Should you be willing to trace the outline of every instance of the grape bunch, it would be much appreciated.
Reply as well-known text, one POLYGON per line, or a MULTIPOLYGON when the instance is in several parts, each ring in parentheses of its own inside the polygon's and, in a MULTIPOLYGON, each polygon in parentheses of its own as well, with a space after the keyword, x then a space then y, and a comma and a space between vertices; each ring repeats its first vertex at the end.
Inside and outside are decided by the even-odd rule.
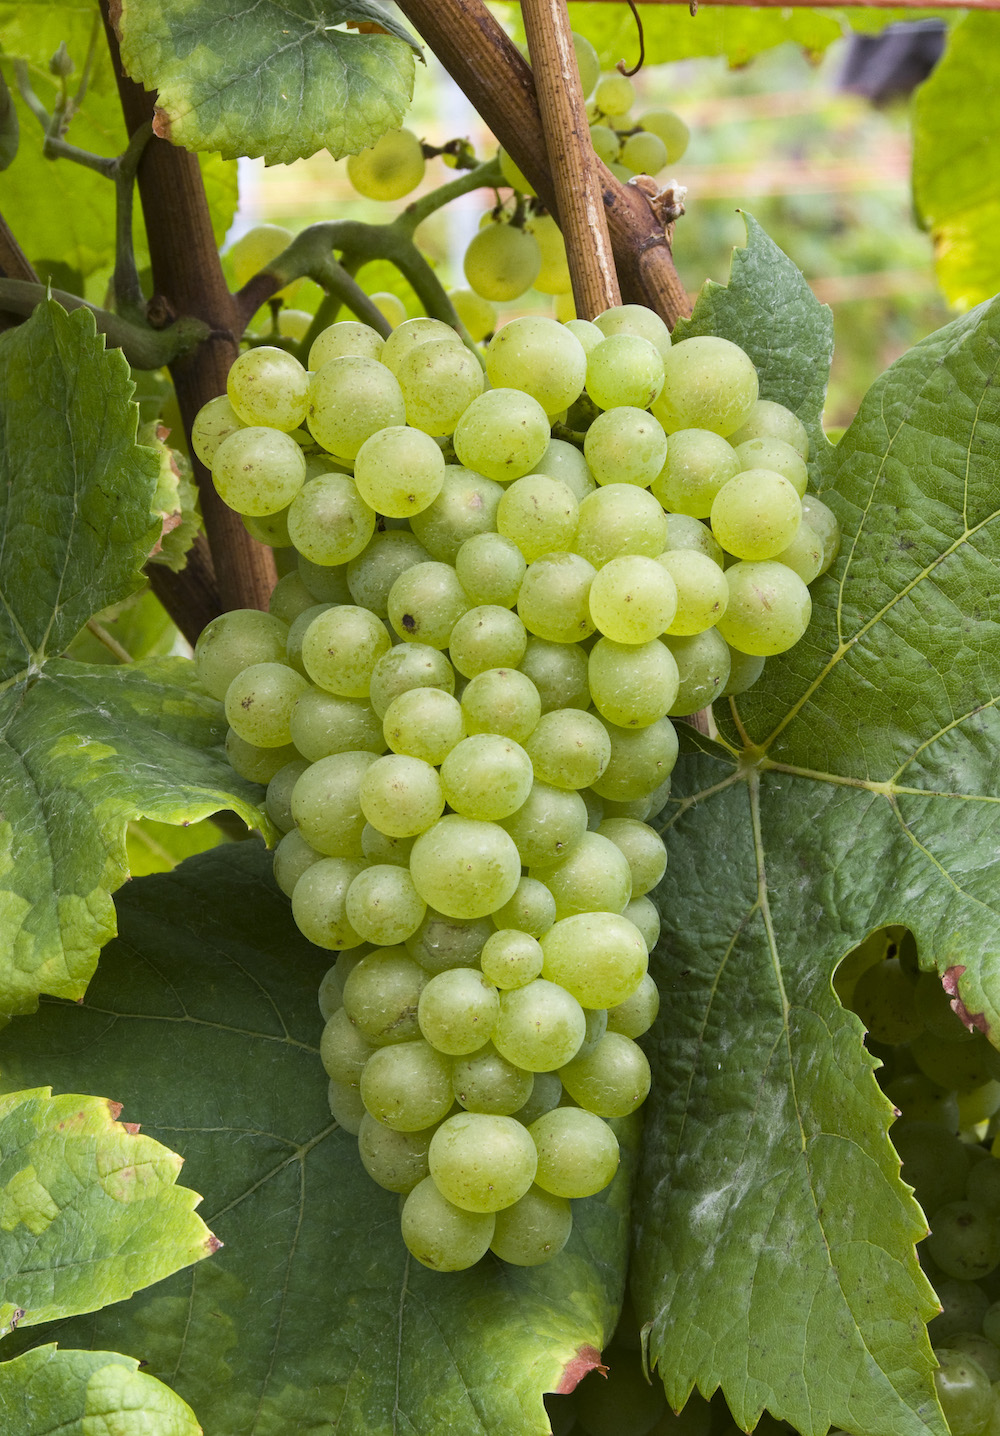
POLYGON ((926 1214, 931 1231, 917 1249, 921 1264, 944 1309, 928 1325, 939 1368, 935 1373, 938 1394, 953 1436, 976 1436, 1000 1426, 1000 1160, 1000 1054, 979 1031, 960 1020, 936 973, 919 971, 915 941, 905 928, 880 929, 844 960, 835 980, 841 998, 856 1011, 869 1031, 869 1046, 882 1062, 878 1080, 899 1114, 889 1133, 902 1162, 901 1174, 926 1214))
POLYGON ((229 760, 244 777, 267 783, 267 811, 282 834, 273 868, 303 934, 338 957, 322 988, 323 1054, 333 1115, 358 1137, 361 1160, 378 1183, 405 1196, 401 1221, 406 1246, 428 1267, 459 1270, 487 1253, 527 1266, 555 1256, 570 1235, 571 1200, 601 1191, 619 1165, 613 1121, 635 1110, 649 1091, 649 1064, 637 1041, 655 1019, 659 999, 646 965, 660 928, 651 892, 667 863, 663 841, 646 820, 662 808, 679 746, 672 720, 755 681, 765 658, 801 638, 809 617, 808 579, 831 558, 834 542, 802 508, 804 431, 789 410, 758 400, 757 375, 745 353, 721 338, 677 343, 652 312, 628 305, 586 323, 520 318, 498 330, 481 361, 446 325, 428 317, 404 322, 386 339, 354 320, 332 325, 314 341, 307 371, 290 353, 265 346, 247 350, 231 368, 227 393, 201 409, 191 437, 219 492, 254 535, 295 560, 275 588, 269 613, 234 611, 209 624, 195 650, 201 683, 226 704, 229 760), (562 420, 590 424, 578 443, 551 434, 562 420))

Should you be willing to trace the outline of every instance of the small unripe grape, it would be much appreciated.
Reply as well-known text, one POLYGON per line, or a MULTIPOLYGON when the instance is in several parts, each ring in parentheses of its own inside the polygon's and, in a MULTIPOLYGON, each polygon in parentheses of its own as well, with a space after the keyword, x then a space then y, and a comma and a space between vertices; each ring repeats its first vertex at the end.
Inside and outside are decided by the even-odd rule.
POLYGON ((368 198, 381 201, 391 201, 399 199, 411 192, 422 181, 426 162, 419 139, 408 129, 389 130, 371 147, 347 158, 347 172, 350 182, 358 193, 368 198))

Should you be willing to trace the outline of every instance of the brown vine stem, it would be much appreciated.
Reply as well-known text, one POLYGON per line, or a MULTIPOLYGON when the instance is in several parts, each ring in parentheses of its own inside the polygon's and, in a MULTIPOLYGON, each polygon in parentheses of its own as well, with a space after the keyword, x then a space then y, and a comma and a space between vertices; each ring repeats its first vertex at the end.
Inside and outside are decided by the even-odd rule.
MULTIPOLYGON (((481 0, 398 0, 399 7, 462 89, 548 208, 562 222, 548 161, 532 71, 481 0)), ((635 185, 622 185, 600 161, 596 162, 623 301, 644 304, 656 310, 670 325, 690 312, 687 295, 675 269, 662 223, 658 221, 645 195, 635 185)))
POLYGON ((549 165, 571 274, 576 312, 580 318, 591 319, 621 301, 603 198, 575 56, 566 0, 522 0, 521 5, 549 165))
MULTIPOLYGON (((238 354, 238 313, 222 274, 197 157, 156 137, 148 142, 138 168, 138 185, 149 243, 154 281, 163 308, 206 321, 212 335, 191 354, 179 357, 170 366, 187 435, 195 415, 207 400, 225 392, 227 371, 238 354)), ((208 469, 192 458, 218 591, 216 612, 239 607, 266 608, 277 575, 270 551, 250 538, 239 517, 218 498, 208 469)), ((157 575, 154 588, 178 625, 187 636, 205 612, 206 565, 198 574, 157 575)), ((108 13, 108 0, 101 0, 101 10, 129 136, 153 119, 153 97, 123 73, 116 35, 108 13)))

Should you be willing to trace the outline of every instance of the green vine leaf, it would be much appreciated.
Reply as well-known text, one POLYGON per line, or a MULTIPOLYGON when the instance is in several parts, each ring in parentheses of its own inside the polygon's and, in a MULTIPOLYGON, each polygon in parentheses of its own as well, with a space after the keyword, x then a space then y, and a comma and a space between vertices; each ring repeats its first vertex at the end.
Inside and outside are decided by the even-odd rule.
MULTIPOLYGON (((845 541, 836 568, 814 586, 814 620, 803 643, 767 666, 764 681, 717 713, 719 743, 690 736, 664 816, 671 856, 659 899, 665 930, 656 965, 669 1017, 653 1040, 654 1088, 637 1213, 636 1304, 671 1401, 682 1402, 695 1382, 706 1395, 721 1384, 739 1425, 749 1429, 763 1407, 813 1436, 832 1426, 904 1436, 946 1431, 930 1379, 934 1362, 923 1324, 938 1309, 913 1252, 926 1229, 888 1140, 892 1109, 875 1084, 859 1020, 839 1006, 830 982, 838 961, 873 929, 898 922, 913 929, 921 957, 996 1041, 1000 1011, 997 758, 1000 670, 994 573, 1000 557, 994 458, 1000 426, 1000 301, 960 319, 909 352, 874 385, 841 443, 820 455, 821 492, 839 514, 845 541), (725 882, 706 883, 699 864, 706 852, 725 882)), ((719 295, 715 319, 727 334, 727 307, 719 295)))
POLYGON ((235 12, 227 0, 210 0, 194 6, 187 0, 123 0, 119 23, 123 61, 131 77, 160 93, 154 128, 157 134, 191 150, 219 151, 226 158, 263 156, 268 163, 287 163, 327 147, 337 159, 374 144, 388 130, 400 126, 412 94, 415 42, 376 0, 305 0, 294 8, 271 0, 235 12), (338 28, 345 24, 362 24, 365 33, 338 28))
POLYGON ((0 1366, 0 1428, 26 1436, 93 1436, 201 1436, 201 1429, 191 1409, 170 1388, 138 1369, 139 1361, 116 1353, 58 1350, 54 1344, 33 1350, 0 1366))
POLYGON ((356 1141, 331 1121, 318 1049, 322 1026, 315 993, 331 957, 302 939, 269 875, 270 859, 258 844, 243 842, 190 859, 170 874, 137 879, 119 894, 120 938, 108 948, 82 1005, 46 1001, 30 1024, 12 1024, 0 1037, 3 1083, 22 1085, 41 1069, 61 1085, 85 1082, 113 1092, 144 1117, 144 1130, 181 1147, 187 1177, 206 1193, 207 1221, 226 1245, 212 1260, 93 1317, 10 1338, 16 1351, 33 1338, 143 1353, 150 1374, 167 1380, 198 1413, 207 1436, 334 1429, 342 1436, 385 1436, 402 1431, 461 1431, 464 1436, 542 1436, 550 1430, 541 1394, 574 1381, 593 1363, 615 1323, 624 1283, 631 1156, 638 1136, 633 1119, 622 1124, 623 1169, 602 1197, 574 1203, 575 1232, 561 1257, 533 1270, 503 1267, 491 1257, 465 1273, 435 1274, 409 1258, 399 1235, 398 1198, 371 1183, 357 1156, 356 1141))
POLYGON ((48 1087, 14 1092, 0 1099, 0 1333, 94 1310, 127 1297, 214 1252, 220 1244, 193 1210, 202 1198, 176 1183, 183 1159, 133 1126, 117 1122, 121 1104, 94 1097, 52 1094, 48 1087))
POLYGON ((933 234, 938 281, 950 302, 966 309, 993 296, 1000 288, 1000 268, 996 240, 1000 217, 1000 164, 994 140, 1000 121, 1000 16, 973 11, 956 26, 942 60, 915 95, 913 179, 914 198, 919 220, 933 234))

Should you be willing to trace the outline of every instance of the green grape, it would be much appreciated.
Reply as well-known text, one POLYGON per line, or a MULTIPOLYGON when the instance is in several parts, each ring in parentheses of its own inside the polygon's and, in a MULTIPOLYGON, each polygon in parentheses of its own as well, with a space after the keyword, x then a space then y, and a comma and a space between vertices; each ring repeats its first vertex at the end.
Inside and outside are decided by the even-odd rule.
POLYGON ((531 395, 549 416, 559 414, 582 394, 588 359, 578 338, 554 320, 540 316, 523 316, 507 322, 495 333, 486 351, 486 370, 492 387, 517 390, 531 395))
POLYGON ((414 837, 432 827, 443 812, 445 801, 440 778, 436 767, 419 759, 393 753, 377 759, 366 769, 360 788, 360 806, 366 820, 385 835, 395 837, 414 837))
POLYGON ((605 1034, 589 1053, 575 1057, 559 1071, 567 1093, 584 1109, 604 1118, 622 1117, 637 1109, 648 1095, 651 1079, 649 1064, 643 1052, 632 1039, 619 1033, 612 1032, 605 1034))
POLYGON ((656 561, 673 580, 676 594, 676 609, 673 617, 664 629, 668 635, 682 637, 691 636, 702 632, 718 623, 728 606, 729 590, 725 574, 715 561, 696 549, 667 549, 656 561))
POLYGON ((422 760, 430 764, 439 765, 466 735, 465 721, 461 705, 453 696, 439 689, 411 689, 395 698, 387 708, 382 728, 386 742, 393 752, 422 760))
POLYGON ((621 405, 599 414, 592 423, 585 438, 584 453, 591 472, 599 485, 616 484, 634 484, 642 488, 649 486, 662 469, 667 453, 667 439, 659 423, 643 409, 621 405))
POLYGON ((282 837, 274 850, 273 869, 275 881, 283 893, 290 898, 300 876, 315 862, 323 856, 310 846, 297 830, 294 828, 282 837))
MULTIPOLYGON (((492 920, 500 931, 517 932, 519 939, 526 937, 537 939, 553 925, 556 915, 554 898, 544 883, 529 877, 522 877, 512 898, 492 914, 492 920)), ((495 975, 490 978, 500 987, 515 985, 499 980, 495 975)), ((511 939, 514 949, 520 952, 523 945, 511 939)), ((506 951, 506 944, 501 944, 499 948, 490 949, 494 952, 506 951)), ((500 971, 501 958, 497 955, 495 971, 500 971)), ((533 978, 541 972, 540 957, 538 971, 531 974, 533 978)), ((485 962, 485 948, 481 959, 485 962)), ((488 971, 484 964, 483 971, 488 971)))
MULTIPOLYGON (((427 975, 400 946, 386 946, 361 958, 343 983, 343 1008, 352 1023, 374 1047, 396 1043, 414 1041, 420 1038, 417 1016, 417 1004, 427 975)), ((369 868, 355 878, 348 889, 346 902, 350 921, 351 894, 370 872, 380 870, 369 868)), ((402 869, 394 868, 393 873, 402 873, 402 869)), ((355 902, 355 911, 363 906, 355 902)))
POLYGON ((353 461, 362 444, 373 434, 386 427, 406 424, 405 402, 398 381, 386 366, 377 360, 360 356, 341 356, 328 361, 312 375, 307 420, 309 429, 318 444, 339 459, 353 461))
POLYGON ((524 1125, 528 1126, 546 1112, 559 1106, 564 1096, 561 1080, 555 1071, 533 1073, 534 1081, 531 1095, 516 1114, 518 1118, 524 1125))
POLYGON ((362 830, 361 843, 363 853, 370 863, 390 864, 407 868, 414 838, 400 838, 384 834, 367 822, 362 830))
POLYGON ((521 743, 534 730, 541 712, 541 703, 537 688, 527 676, 513 669, 493 669, 477 675, 468 682, 462 695, 461 705, 468 734, 495 733, 521 743))
POLYGON ((412 1255, 425 1266, 436 1271, 458 1271, 472 1266, 487 1253, 496 1222, 493 1213, 475 1213, 463 1210, 450 1202, 439 1192, 432 1178, 428 1176, 415 1187, 406 1198, 401 1215, 401 1230, 404 1242, 412 1255))
POLYGON ((664 144, 667 150, 667 163, 672 164, 682 158, 687 149, 690 137, 688 127, 680 117, 671 110, 650 110, 639 116, 637 123, 641 129, 657 136, 664 144))
POLYGON ((651 952, 659 940, 661 929, 661 919, 655 904, 648 897, 635 898, 623 909, 622 914, 639 929, 647 948, 651 952))
POLYGON ((197 458, 207 467, 211 468, 215 454, 220 444, 233 433, 243 427, 227 396, 223 395, 210 400, 200 408, 193 421, 191 432, 191 445, 197 458))
POLYGON ((943 1347, 933 1352, 939 1363, 934 1378, 938 1397, 950 1431, 956 1436, 975 1436, 984 1431, 992 1415, 993 1395, 989 1378, 975 1359, 962 1352, 943 1347))
POLYGON ((631 872, 633 898, 643 896, 657 885, 665 872, 667 860, 666 848, 660 835, 646 823, 626 818, 604 818, 596 831, 613 842, 625 857, 631 872))
POLYGON ((541 782, 560 789, 579 789, 592 786, 604 771, 610 757, 610 741, 604 724, 597 716, 575 708, 564 708, 543 714, 525 744, 536 776, 541 782))
POLYGON ((225 703, 226 717, 233 731, 246 742, 258 748, 281 748, 291 743, 290 726, 291 714, 300 695, 309 689, 306 680, 282 662, 260 662, 242 669, 233 679, 226 691, 225 703))
POLYGON ((376 530, 366 548, 345 566, 347 593, 336 602, 353 603, 368 610, 384 621, 388 619, 388 595, 396 578, 416 563, 427 562, 429 555, 412 533, 405 529, 388 529, 383 531, 376 530))
POLYGON ((530 1097, 534 1084, 534 1075, 518 1068, 501 1056, 490 1042, 478 1051, 454 1061, 452 1079, 456 1100, 468 1111, 507 1116, 519 1111, 530 1097))
POLYGON ((579 841, 557 864, 533 869, 531 875, 543 880, 555 900, 557 920, 582 912, 597 911, 621 913, 630 900, 632 887, 631 871, 624 855, 609 839, 588 830, 583 833, 579 841))
POLYGON ((574 847, 587 829, 587 807, 578 792, 562 789, 536 780, 524 804, 510 817, 504 820, 502 826, 514 841, 525 865, 543 867, 558 861, 574 847))
POLYGON ((307 769, 310 764, 302 758, 292 760, 282 766, 268 783, 265 806, 273 824, 283 834, 287 834, 294 826, 290 805, 291 790, 301 773, 307 769))
POLYGON ((765 469, 748 469, 742 471, 721 487, 712 504, 711 519, 713 532, 723 549, 740 559, 756 561, 775 558, 794 538, 802 517, 801 502, 793 484, 784 476, 765 469))
POLYGON ((543 977, 559 984, 587 1008, 610 1008, 622 1002, 635 991, 647 969, 648 953, 639 931, 626 919, 612 912, 585 912, 560 919, 541 939, 544 957, 543 977))
POLYGON ((523 658, 527 642, 527 633, 519 617, 508 609, 498 605, 480 605, 468 610, 454 625, 449 640, 449 652, 452 664, 464 677, 471 678, 484 671, 516 666, 523 658))
POLYGON ((589 126, 590 137, 594 151, 599 160, 610 166, 617 164, 621 151, 621 140, 616 130, 609 126, 602 124, 596 123, 589 126))
POLYGON ((890 959, 875 964, 862 973, 855 985, 852 1005, 866 1027, 876 1040, 892 1045, 909 1042, 923 1031, 923 1022, 916 1010, 915 1001, 915 981, 901 967, 898 959, 890 959))
POLYGON ((299 428, 305 420, 309 390, 309 374, 296 358, 282 349, 270 346, 257 346, 239 355, 230 368, 227 378, 227 394, 234 411, 243 424, 254 426, 265 426, 287 432, 299 428))
POLYGON ((841 534, 839 523, 832 511, 820 500, 813 495, 807 493, 802 500, 802 511, 803 523, 809 525, 823 546, 823 556, 819 574, 825 573, 837 557, 840 548, 841 534))
POLYGON ((459 420, 454 432, 453 440, 457 456, 463 465, 498 482, 509 481, 531 472, 546 450, 551 437, 549 422, 542 406, 528 394, 508 387, 488 390, 472 401, 459 420))
POLYGON ((942 1313, 928 1322, 928 1334, 934 1346, 946 1345, 950 1336, 963 1332, 977 1332, 984 1327, 984 1321, 990 1308, 989 1298, 977 1283, 946 1278, 935 1282, 935 1292, 943 1308, 942 1313))
POLYGON ((588 97, 600 78, 600 63, 596 49, 586 37, 574 31, 571 35, 583 96, 588 97))
POLYGON ((426 914, 426 905, 417 893, 407 870, 397 865, 373 864, 355 879, 347 893, 346 908, 348 920, 364 941, 387 947, 403 942, 417 930, 426 914))
MULTIPOLYGON (((959 1129, 959 1114, 957 1094, 946 1090, 917 1070, 894 1076, 882 1084, 886 1095, 903 1114, 907 1125, 912 1122, 926 1122, 941 1126, 948 1133, 955 1135, 959 1129)), ((956 1198, 962 1195, 962 1190, 954 1194, 956 1198)))
MULTIPOLYGON (((359 945, 360 938, 347 919, 345 905, 347 891, 352 881, 364 867, 364 863, 337 857, 324 857, 309 867, 299 878, 292 895, 292 914, 297 926, 308 940, 320 947, 331 950, 348 949, 359 945)), ((330 1071, 331 1076, 339 1075, 330 1071)))
POLYGON ((457 967, 437 974, 429 980, 421 991, 417 1015, 422 1035, 435 1049, 449 1056, 464 1056, 477 1051, 491 1038, 499 1013, 499 999, 496 987, 480 972, 467 967, 457 967))
POLYGON ((320 1042, 320 1055, 323 1067, 328 1076, 344 1085, 358 1087, 364 1066, 376 1048, 351 1021, 346 1012, 341 1008, 333 1013, 326 1022, 320 1042))
POLYGON ((928 1213, 934 1214, 939 1210, 946 1210, 962 1200, 969 1169, 969 1158, 958 1138, 938 1124, 925 1121, 899 1120, 894 1124, 891 1134, 893 1144, 902 1161, 901 1178, 913 1188, 916 1198, 928 1213))
POLYGON ((555 1071, 572 1058, 578 1050, 586 1034, 586 1019, 582 1007, 573 996, 560 985, 541 977, 526 984, 500 993, 500 1013, 493 1036, 494 1047, 510 1062, 520 1068, 534 1073, 555 1071))
MULTIPOLYGON (((667 511, 700 519, 709 517, 714 500, 720 489, 739 472, 739 459, 727 440, 704 428, 681 428, 669 435, 665 463, 651 483, 651 491, 667 511)), ((668 523, 668 535, 674 527, 668 523)))
POLYGON ((939 1037, 931 1032, 923 1032, 910 1043, 910 1051, 920 1070, 933 1081, 950 1090, 967 1092, 983 1085, 986 1081, 1000 1076, 1000 1056, 988 1041, 978 1033, 969 1039, 954 1041, 939 1037))
POLYGON ((564 552, 570 549, 577 527, 579 505, 569 486, 561 480, 540 474, 533 474, 518 479, 509 485, 500 499, 496 515, 496 524, 499 534, 514 543, 528 563, 553 552, 564 552))
POLYGON ((620 406, 629 406, 643 410, 649 408, 663 387, 664 359, 656 346, 640 336, 626 333, 616 333, 604 339, 587 353, 586 392, 600 409, 607 410, 620 406))
POLYGON ((498 154, 499 163, 502 176, 508 185, 520 194, 531 196, 535 196, 536 192, 513 161, 505 149, 501 147, 498 154))
POLYGON ((673 346, 664 360, 664 382, 652 410, 669 435, 680 429, 701 428, 728 437, 746 421, 757 399, 758 379, 752 363, 744 351, 729 341, 715 336, 704 336, 685 340, 673 346))
POLYGON ((626 304, 611 307, 595 317, 593 324, 605 337, 619 333, 635 334, 648 340, 664 355, 671 346, 670 333, 664 321, 653 311, 641 305, 626 304))
POLYGON ((329 1079, 327 1096, 331 1114, 340 1127, 352 1135, 358 1135, 363 1118, 366 1114, 363 1102, 358 1089, 329 1079))
POLYGON ((809 455, 809 440, 805 427, 795 414, 784 406, 772 401, 758 399, 741 427, 730 435, 730 441, 735 447, 750 440, 761 438, 777 439, 789 444, 805 461, 809 455))
POLYGON ((527 1192, 533 1181, 537 1159, 534 1143, 526 1128, 513 1117, 479 1113, 462 1112, 445 1120, 433 1135, 428 1153, 431 1176, 438 1188, 447 1199, 467 1211, 492 1213, 510 1206, 527 1192))
POLYGON ((317 564, 300 554, 297 559, 296 566, 298 575, 306 590, 312 597, 314 602, 331 603, 350 603, 352 598, 347 576, 347 565, 331 565, 317 564))
POLYGON ((596 484, 583 455, 575 445, 563 440, 551 439, 544 453, 535 466, 535 472, 562 480, 570 488, 578 502, 594 491, 596 484))
POLYGON ((576 553, 557 552, 544 555, 529 564, 519 591, 517 610, 525 626, 535 636, 555 643, 574 644, 596 630, 589 611, 589 592, 596 570, 588 560, 576 553))
POLYGON ((362 1072, 360 1082, 361 1094, 368 1112, 379 1122, 398 1131, 421 1131, 443 1120, 453 1103, 450 1060, 421 1039, 378 1047, 370 1056, 362 1072))
POLYGON ((756 562, 737 562, 725 572, 731 598, 717 630, 727 643, 745 653, 764 657, 783 652, 792 647, 804 634, 809 622, 812 606, 808 588, 792 570, 772 560, 756 562))
POLYGON ((445 473, 444 457, 434 439, 417 429, 400 425, 381 430, 366 440, 358 451, 355 461, 355 481, 362 497, 377 513, 396 518, 406 518, 427 508, 437 496, 443 486, 445 473))
POLYGON ((673 512, 669 516, 667 539, 663 552, 671 552, 688 550, 700 553, 709 558, 721 569, 724 564, 724 554, 707 525, 692 517, 673 512))
POLYGON ((607 336, 603 332, 595 323, 573 317, 565 321, 565 327, 579 339, 585 350, 588 353, 607 336))
POLYGON ((420 184, 425 172, 425 158, 420 141, 412 131, 402 128, 388 131, 373 146, 347 158, 347 172, 350 183, 359 194, 377 201, 395 201, 408 194, 420 184))
POLYGON ((965 1330, 954 1333, 947 1341, 949 1349, 962 1355, 973 1358, 983 1369, 991 1383, 995 1383, 1000 1377, 1000 1350, 984 1335, 974 1331, 965 1330))
POLYGON ((521 875, 521 860, 513 839, 497 824, 451 814, 442 818, 418 837, 411 854, 410 871, 418 891, 428 905, 449 916, 459 918, 485 917, 512 897, 521 875))
POLYGON ((455 673, 445 654, 425 644, 414 643, 399 645, 388 650, 377 662, 371 673, 369 699, 375 715, 384 720, 390 703, 401 693, 419 688, 436 688, 453 695, 455 687, 455 673))
POLYGON ((775 556, 777 561, 792 569, 808 585, 819 575, 823 562, 823 545, 815 531, 808 523, 803 520, 789 544, 775 556))
POLYGON ((577 532, 574 542, 574 551, 599 569, 613 558, 625 555, 639 555, 655 558, 665 549, 668 533, 668 520, 656 498, 650 493, 633 485, 605 485, 580 501, 577 532))
POLYGON ((533 215, 527 226, 528 231, 533 235, 539 247, 541 264, 533 286, 540 293, 555 296, 571 296, 572 283, 564 239, 556 221, 549 213, 533 215))
POLYGON ((664 718, 642 729, 630 729, 611 724, 606 725, 611 744, 611 757, 600 779, 591 785, 601 798, 619 802, 630 802, 644 798, 654 793, 673 771, 678 752, 677 734, 669 718, 664 718))
POLYGON ((675 618, 678 602, 678 592, 673 578, 662 561, 639 555, 628 555, 609 560, 593 578, 589 592, 590 613, 598 631, 618 644, 645 645, 669 628, 675 618))
POLYGON ((522 807, 531 790, 533 779, 532 763, 524 749, 510 738, 488 733, 466 737, 454 747, 441 764, 440 779, 445 801, 453 811, 469 818, 491 821, 498 821, 508 817, 522 807))
POLYGON ((453 335, 450 339, 432 338, 414 347, 400 358, 396 372, 405 403, 407 424, 429 435, 451 435, 469 404, 483 392, 486 380, 481 364, 473 352, 457 343, 453 335))
POLYGON ((475 966, 482 948, 493 931, 492 923, 486 917, 474 920, 455 919, 433 909, 429 909, 419 929, 406 943, 407 950, 426 971, 433 974, 454 968, 475 966))
POLYGON ((438 649, 446 648, 456 623, 471 607, 453 568, 446 563, 429 561, 411 566, 394 581, 388 596, 389 620, 396 633, 406 642, 412 642, 438 649))
POLYGON ((656 1019, 659 1009, 659 994, 653 977, 647 971, 634 993, 619 1004, 613 1006, 607 1010, 607 1032, 620 1034, 633 1039, 640 1037, 651 1028, 656 1019))
POLYGON ((495 517, 503 489, 498 483, 459 465, 447 465, 441 492, 430 505, 411 519, 411 529, 433 559, 448 564, 455 563, 460 546, 470 538, 495 530, 495 517))
POLYGON ((311 346, 308 357, 308 369, 315 371, 334 358, 349 357, 360 357, 379 360, 386 340, 373 327, 356 320, 345 320, 333 324, 322 330, 311 346))
POLYGON ((428 1152, 433 1129, 414 1132, 400 1132, 381 1124, 366 1112, 358 1127, 358 1151, 365 1169, 377 1184, 387 1190, 403 1194, 409 1193, 420 1182, 429 1176, 428 1152))
POLYGON ((234 431, 217 446, 212 463, 213 483, 222 501, 239 513, 257 517, 269 515, 287 508, 302 488, 306 475, 306 462, 298 445, 292 437, 275 429, 252 426, 234 431))
POLYGON ((239 775, 250 781, 262 784, 269 782, 285 763, 299 756, 292 744, 274 748, 259 747, 244 740, 230 727, 225 738, 226 755, 230 765, 239 775))
POLYGON ((254 609, 230 610, 212 620, 202 631, 197 640, 194 656, 198 680, 211 696, 222 702, 230 684, 238 673, 256 663, 279 662, 284 658, 289 627, 277 617, 254 609))
POLYGON ((635 97, 635 88, 627 77, 616 72, 609 72, 601 75, 594 91, 593 100, 599 112, 614 117, 626 115, 633 105, 635 97))
POLYGON ((411 351, 427 342, 444 340, 450 342, 455 349, 463 349, 462 340, 454 328, 440 320, 423 316, 404 321, 390 334, 379 357, 382 363, 395 374, 401 363, 411 351))
MULTIPOLYGON (((272 515, 257 517, 241 515, 245 529, 255 541, 279 549, 288 549, 292 547, 287 527, 287 519, 288 509, 283 509, 272 515)), ((297 560, 297 554, 292 556, 297 560)))
POLYGON ((678 685, 675 698, 669 710, 671 716, 684 716, 701 710, 715 700, 724 688, 730 674, 730 649, 716 629, 712 628, 688 637, 669 637, 665 641, 676 662, 678 673, 678 685))
POLYGON ((361 782, 366 771, 376 761, 374 753, 361 751, 349 751, 328 756, 314 763, 298 779, 292 791, 291 803, 292 815, 305 840, 315 849, 327 856, 341 858, 358 858, 362 857, 361 834, 364 824, 360 801, 361 782))
POLYGON ((319 688, 342 697, 361 698, 368 696, 373 671, 378 661, 392 646, 383 623, 365 609, 352 605, 336 605, 322 611, 310 624, 302 638, 302 661, 308 675, 319 688))
POLYGON ((532 286, 541 266, 541 254, 537 240, 530 232, 510 224, 490 224, 475 235, 465 253, 463 264, 466 281, 474 292, 490 302, 501 303, 516 300, 532 286))
POLYGON ((621 162, 634 173, 641 173, 656 176, 668 163, 667 148, 663 141, 654 133, 641 131, 629 136, 622 145, 621 162))
POLYGON ((763 670, 765 661, 763 657, 745 654, 730 646, 730 675, 719 696, 737 696, 748 690, 759 678, 763 670))
MULTIPOLYGON (((231 270, 236 288, 241 288, 256 274, 264 269, 289 246, 293 239, 292 232, 285 227, 273 224, 261 224, 251 227, 233 243, 226 252, 225 257, 231 270)), ((287 292, 287 288, 280 293, 287 292)))
POLYGON ((600 1117, 576 1107, 561 1107, 543 1115, 530 1125, 529 1131, 538 1151, 537 1185, 557 1196, 573 1198, 593 1195, 608 1185, 617 1171, 619 1156, 618 1142, 612 1130, 600 1117))
POLYGON ((515 605, 527 563, 516 543, 496 532, 485 532, 472 535, 461 544, 454 558, 456 573, 462 586, 474 604, 495 604, 510 608, 515 605))
POLYGON ((491 1249, 502 1260, 512 1265, 525 1267, 539 1265, 557 1256, 568 1240, 572 1227, 572 1211, 569 1201, 546 1192, 533 1185, 518 1201, 497 1213, 491 1249))
POLYGON ((806 464, 797 450, 783 440, 761 437, 745 441, 734 447, 741 471, 760 468, 780 473, 792 483, 801 499, 805 495, 808 479, 806 464))
MULTIPOLYGON (((485 942, 480 958, 483 975, 498 988, 507 990, 525 985, 541 975, 543 959, 542 949, 536 938, 526 931, 501 927, 485 942)), ((519 892, 524 883, 535 880, 522 878, 519 884, 519 892)), ((554 921, 555 907, 553 900, 552 911, 554 921)), ((492 919, 497 922, 497 913, 492 919)), ((536 882, 537 887, 544 886, 536 882)))
POLYGON ((679 694, 679 668, 671 648, 656 639, 643 644, 621 644, 605 636, 591 648, 588 664, 588 678, 594 705, 603 719, 623 728, 642 728, 656 722, 675 709, 679 694))
MULTIPOLYGON (((530 637, 520 667, 521 674, 527 677, 535 688, 539 701, 539 713, 570 707, 585 709, 590 706, 586 652, 577 644, 557 643, 534 637, 530 637)), ((529 731, 537 724, 537 713, 529 731)))
POLYGON ((319 566, 337 566, 345 564, 362 553, 375 533, 376 512, 365 500, 352 479, 344 475, 328 474, 308 480, 292 502, 288 514, 289 533, 296 548, 305 559, 319 566))
POLYGON ((965 1195, 971 1201, 995 1215, 1000 1214, 1000 1161, 992 1159, 980 1161, 971 1169, 966 1185, 965 1195))
POLYGON ((465 327, 473 341, 477 343, 487 338, 496 328, 496 310, 492 304, 470 289, 453 289, 448 291, 448 297, 452 304, 460 321, 465 327))

